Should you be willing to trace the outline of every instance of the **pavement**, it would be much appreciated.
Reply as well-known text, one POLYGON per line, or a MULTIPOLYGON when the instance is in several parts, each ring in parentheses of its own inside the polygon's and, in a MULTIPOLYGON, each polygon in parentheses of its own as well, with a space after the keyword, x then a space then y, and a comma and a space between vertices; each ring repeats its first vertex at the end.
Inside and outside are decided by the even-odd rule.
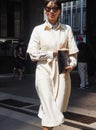
MULTIPOLYGON (((13 77, 13 75, 12 74, 8 75, 0 75, 0 130, 42 130, 41 124, 41 120, 37 117, 39 105, 40 104, 39 101, 35 88, 35 78, 34 74, 28 75, 24 75, 23 79, 20 82, 17 77, 13 77)), ((79 78, 78 73, 77 71, 73 71, 71 74, 72 83, 72 87, 70 99, 68 108, 66 113, 64 113, 65 119, 65 120, 64 124, 61 125, 54 128, 53 130, 96 130, 96 84, 93 84, 88 87, 90 88, 84 89, 79 89, 79 78)))

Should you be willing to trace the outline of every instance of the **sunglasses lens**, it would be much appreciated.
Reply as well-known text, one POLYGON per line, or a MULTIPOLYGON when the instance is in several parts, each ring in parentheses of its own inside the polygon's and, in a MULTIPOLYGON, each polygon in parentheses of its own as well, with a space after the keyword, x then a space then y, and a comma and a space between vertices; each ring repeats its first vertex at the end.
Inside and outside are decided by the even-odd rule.
POLYGON ((49 7, 45 7, 45 10, 48 12, 50 12, 51 8, 49 7))
POLYGON ((56 7, 50 8, 51 7, 45 7, 45 10, 48 12, 50 12, 52 8, 53 13, 54 12, 58 12, 56 11, 60 8, 56 7))
POLYGON ((54 7, 52 8, 53 12, 58 12, 56 11, 60 8, 56 7, 54 7))

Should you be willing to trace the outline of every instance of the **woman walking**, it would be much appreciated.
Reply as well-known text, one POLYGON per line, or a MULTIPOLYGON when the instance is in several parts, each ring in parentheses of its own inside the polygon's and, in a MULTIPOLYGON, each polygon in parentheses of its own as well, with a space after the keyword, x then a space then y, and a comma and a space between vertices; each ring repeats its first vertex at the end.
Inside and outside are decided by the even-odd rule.
POLYGON ((33 30, 28 46, 27 53, 29 53, 30 57, 32 61, 37 61, 36 72, 36 88, 38 95, 39 96, 41 105, 40 106, 38 116, 41 117, 43 130, 52 130, 52 128, 61 124, 64 122, 64 117, 63 112, 65 112, 66 111, 70 95, 71 86, 70 77, 70 73, 77 64, 77 55, 78 49, 74 40, 73 34, 70 26, 66 25, 62 25, 59 21, 59 19, 61 11, 61 3, 56 0, 46 0, 44 4, 44 12, 46 16, 45 22, 43 24, 36 26, 33 30), (58 51, 60 50, 64 50, 68 51, 68 58, 69 64, 70 65, 63 69, 67 70, 65 71, 60 74, 59 75, 58 60, 58 51))

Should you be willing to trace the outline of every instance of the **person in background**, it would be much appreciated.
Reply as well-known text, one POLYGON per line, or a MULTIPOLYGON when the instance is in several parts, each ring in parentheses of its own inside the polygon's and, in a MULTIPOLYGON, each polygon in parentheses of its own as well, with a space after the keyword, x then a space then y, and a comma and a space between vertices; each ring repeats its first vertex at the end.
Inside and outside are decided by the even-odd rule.
POLYGON ((23 73, 25 69, 25 62, 27 57, 26 52, 26 48, 23 40, 21 39, 20 39, 18 44, 14 50, 14 59, 15 61, 13 71, 14 76, 16 73, 17 72, 18 72, 19 78, 19 80, 21 80, 23 75, 23 73))
POLYGON ((83 38, 84 37, 80 36, 78 38, 78 47, 79 51, 78 56, 78 71, 80 79, 80 89, 83 89, 88 88, 89 84, 88 79, 87 63, 87 47, 85 42, 83 42, 83 38))
POLYGON ((38 25, 33 29, 29 42, 27 50, 28 55, 29 54, 32 61, 37 61, 36 70, 36 88, 40 101, 40 106, 39 110, 38 115, 41 118, 43 130, 52 130, 54 126, 55 127, 62 124, 64 121, 64 117, 63 112, 66 112, 69 100, 71 89, 70 73, 77 64, 77 55, 78 49, 76 44, 74 38, 71 27, 68 25, 62 25, 59 20, 60 15, 61 11, 61 2, 58 0, 45 0, 44 5, 44 13, 46 13, 46 17, 45 22, 40 25, 38 25), (68 56, 69 66, 66 67, 66 73, 65 71, 60 74, 59 75, 58 62, 58 51, 60 50, 67 50, 68 52, 68 56))

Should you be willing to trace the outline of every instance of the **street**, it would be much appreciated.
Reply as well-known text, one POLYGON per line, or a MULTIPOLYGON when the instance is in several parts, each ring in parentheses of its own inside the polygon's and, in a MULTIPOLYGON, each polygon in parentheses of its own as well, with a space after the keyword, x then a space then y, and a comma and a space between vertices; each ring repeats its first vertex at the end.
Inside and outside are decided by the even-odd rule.
MULTIPOLYGON (((0 77, 0 123, 0 130, 41 130, 41 122, 39 118, 37 117, 39 105, 39 101, 35 88, 35 79, 34 75, 24 75, 23 79, 20 81, 17 79, 18 78, 11 75, 8 77, 9 76, 0 77)), ((83 90, 79 89, 79 81, 78 74, 75 72, 71 74, 72 80, 72 87, 70 100, 67 112, 65 114, 65 121, 62 125, 55 128, 53 129, 56 130, 86 130, 95 130, 96 128, 96 85, 92 86, 90 86, 90 88, 83 90)))

